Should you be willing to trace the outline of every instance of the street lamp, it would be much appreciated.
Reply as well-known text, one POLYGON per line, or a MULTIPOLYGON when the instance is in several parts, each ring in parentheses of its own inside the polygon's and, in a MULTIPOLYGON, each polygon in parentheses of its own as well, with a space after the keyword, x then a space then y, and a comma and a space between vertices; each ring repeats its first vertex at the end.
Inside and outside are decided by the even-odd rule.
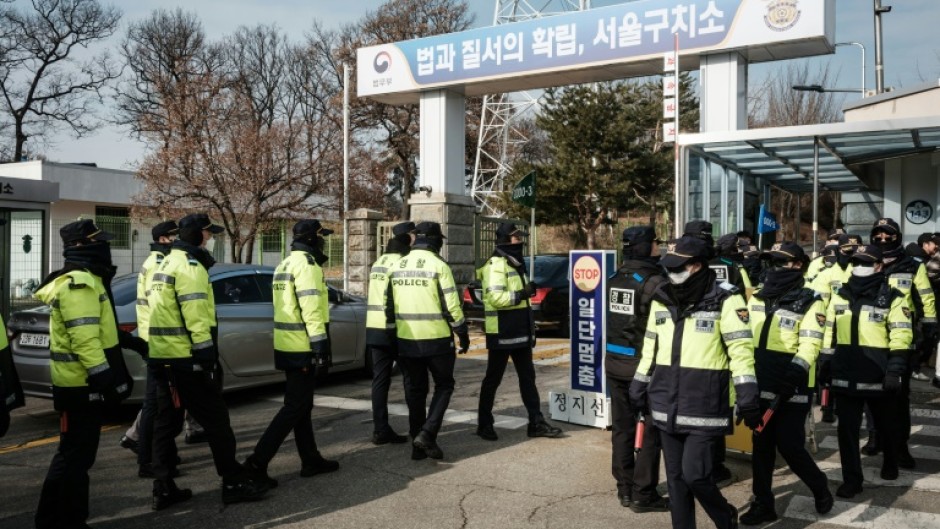
POLYGON ((861 87, 862 97, 865 97, 866 81, 866 51, 864 45, 858 42, 842 42, 834 44, 836 47, 843 46, 856 46, 860 48, 861 52, 861 87))
POLYGON ((808 91, 820 93, 862 93, 864 96, 864 89, 833 88, 825 88, 818 84, 811 85, 793 85, 791 89, 798 91, 808 91))
POLYGON ((882 31, 882 22, 881 18, 882 14, 891 12, 891 6, 882 6, 881 0, 874 0, 875 49, 876 73, 876 93, 880 94, 884 92, 884 73, 883 54, 882 31))

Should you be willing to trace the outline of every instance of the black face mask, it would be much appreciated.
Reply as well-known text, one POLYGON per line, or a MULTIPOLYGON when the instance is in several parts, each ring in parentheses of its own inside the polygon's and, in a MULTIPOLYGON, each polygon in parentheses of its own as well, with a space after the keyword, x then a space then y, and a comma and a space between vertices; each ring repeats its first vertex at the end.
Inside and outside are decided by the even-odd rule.
POLYGON ((509 243, 505 244, 501 244, 497 245, 493 255, 500 255, 509 258, 510 265, 516 268, 522 267, 524 264, 524 260, 523 253, 524 243, 509 243))
POLYGON ((216 261, 208 251, 200 246, 194 245, 182 239, 175 240, 171 247, 173 248, 177 248, 189 254, 193 258, 203 265, 206 270, 210 269, 214 265, 216 261))

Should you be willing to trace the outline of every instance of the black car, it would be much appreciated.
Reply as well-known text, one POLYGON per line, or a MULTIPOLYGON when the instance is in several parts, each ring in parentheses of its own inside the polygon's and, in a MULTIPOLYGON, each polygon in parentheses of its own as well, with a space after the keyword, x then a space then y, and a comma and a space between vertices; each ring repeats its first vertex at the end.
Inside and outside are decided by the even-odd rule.
MULTIPOLYGON (((568 337, 570 333, 569 318, 569 257, 565 254, 536 255, 535 263, 534 282, 538 288, 531 300, 536 329, 557 329, 561 336, 568 337)), ((482 299, 482 290, 480 281, 472 281, 465 289, 463 295, 463 309, 466 319, 473 322, 482 322, 484 318, 484 307, 482 299)), ((526 269, 528 269, 530 258, 525 256, 526 269)))

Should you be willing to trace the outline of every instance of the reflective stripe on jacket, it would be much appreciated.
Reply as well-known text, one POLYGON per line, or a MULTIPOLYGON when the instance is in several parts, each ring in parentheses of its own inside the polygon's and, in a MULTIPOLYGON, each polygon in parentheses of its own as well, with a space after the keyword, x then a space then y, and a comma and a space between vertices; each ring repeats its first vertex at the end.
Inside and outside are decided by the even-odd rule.
POLYGON ((525 285, 524 270, 512 267, 506 257, 493 255, 476 274, 482 285, 485 321, 486 344, 488 349, 497 350, 530 347, 534 334, 534 323, 531 312, 531 306, 524 289, 525 285))
POLYGON ((395 323, 387 312, 387 294, 389 274, 401 258, 401 254, 395 253, 385 253, 372 265, 370 272, 366 319, 366 344, 372 346, 389 346, 394 338, 395 323))
POLYGON ((827 305, 833 294, 838 292, 842 285, 848 281, 852 274, 853 264, 848 264, 844 271, 837 263, 830 267, 823 269, 816 277, 809 286, 815 291, 819 293, 822 298, 827 305))
POLYGON ((281 369, 302 368, 309 365, 313 349, 328 342, 327 326, 329 322, 329 296, 322 269, 311 255, 303 251, 295 250, 278 265, 273 278, 274 318, 274 341, 275 367, 281 369))
POLYGON ((211 331, 216 324, 214 296, 205 267, 183 250, 175 247, 152 275, 148 303, 150 309, 149 340, 149 356, 151 363, 193 365, 193 351, 206 350, 214 347, 211 331))
POLYGON ((421 248, 413 248, 409 254, 401 259, 391 272, 388 290, 388 304, 393 308, 400 355, 406 357, 423 357, 455 353, 452 329, 465 323, 460 301, 450 267, 434 252, 421 248))
POLYGON ((900 262, 886 267, 885 272, 888 278, 888 285, 902 292, 911 302, 911 308, 916 316, 915 320, 925 323, 937 323, 937 315, 935 294, 928 278, 926 268, 923 264, 908 256, 900 257, 900 262))
POLYGON ((783 295, 769 307, 758 291, 749 301, 748 306, 755 347, 755 369, 762 400, 773 400, 790 363, 797 363, 807 374, 807 379, 797 388, 796 395, 787 402, 805 407, 809 405, 809 397, 815 384, 815 368, 826 329, 825 306, 819 294, 808 288, 798 288, 783 295))
POLYGON ((165 257, 164 253, 157 251, 152 251, 141 267, 137 280, 137 288, 136 311, 138 330, 138 335, 145 340, 149 340, 149 329, 150 311, 148 299, 148 287, 153 274, 162 263, 165 257))
MULTIPOLYGON (((754 367, 753 335, 750 327, 748 310, 742 295, 723 289, 716 283, 700 302, 685 315, 680 315, 677 307, 665 304, 658 298, 651 305, 641 360, 634 377, 633 386, 645 384, 652 418, 657 427, 669 433, 705 433, 711 435, 732 433, 732 406, 736 398, 746 408, 758 407, 758 390, 754 367)), ((636 390, 631 386, 631 396, 636 390)))
POLYGON ((114 312, 101 279, 92 273, 82 270, 73 270, 59 276, 44 286, 35 294, 36 298, 51 306, 50 319, 50 366, 53 389, 54 406, 58 410, 74 409, 86 406, 88 402, 102 400, 102 396, 89 387, 88 377, 104 373, 111 368, 107 360, 107 351, 115 349, 120 354, 114 312))
POLYGON ((889 364, 898 363, 906 366, 906 358, 912 343, 913 335, 910 302, 902 293, 885 285, 879 292, 867 293, 859 299, 848 299, 846 291, 832 296, 827 311, 827 327, 825 332, 823 354, 831 354, 832 391, 865 394, 880 393, 883 389, 883 381, 889 364))

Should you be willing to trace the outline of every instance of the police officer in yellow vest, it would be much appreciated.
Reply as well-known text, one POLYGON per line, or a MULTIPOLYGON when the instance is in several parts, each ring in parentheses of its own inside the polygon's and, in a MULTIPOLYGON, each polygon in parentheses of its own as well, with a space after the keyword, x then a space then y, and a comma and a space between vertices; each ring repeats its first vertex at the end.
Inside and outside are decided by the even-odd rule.
POLYGON ((894 480, 898 475, 897 452, 897 423, 895 418, 897 393, 901 388, 913 337, 910 302, 904 294, 888 285, 883 270, 882 251, 877 245, 859 246, 852 256, 852 276, 831 298, 828 308, 824 347, 834 351, 830 362, 820 364, 819 381, 831 383, 838 419, 838 435, 843 481, 836 493, 841 498, 851 498, 862 491, 863 476, 859 448, 859 433, 863 408, 867 403, 884 448, 884 457, 881 473, 881 479, 894 480))
POLYGON ((828 513, 835 503, 827 485, 827 479, 806 449, 804 427, 806 416, 810 409, 814 383, 813 373, 825 331, 825 306, 819 294, 805 286, 803 267, 808 260, 802 248, 794 242, 776 243, 764 256, 769 263, 764 284, 748 301, 750 324, 754 336, 755 364, 762 410, 774 408, 775 412, 761 432, 753 435, 753 500, 748 511, 741 516, 740 522, 745 525, 755 525, 776 520, 772 482, 777 451, 781 454, 790 468, 809 488, 814 497, 817 513, 828 513))
POLYGON ((216 318, 213 291, 209 281, 208 271, 216 262, 204 247, 214 234, 221 233, 223 228, 213 225, 206 214, 190 214, 179 221, 179 239, 172 244, 172 249, 153 276, 149 285, 148 305, 151 311, 149 328, 150 374, 157 381, 157 412, 154 425, 153 456, 153 510, 160 510, 191 498, 193 493, 188 489, 179 489, 173 479, 176 463, 172 445, 182 426, 179 408, 184 407, 205 429, 217 472, 222 478, 222 499, 225 504, 259 499, 270 487, 265 483, 253 481, 236 459, 236 443, 227 408, 221 394, 221 386, 215 378, 218 360, 218 347, 215 336, 216 318))
POLYGON ((109 242, 112 236, 98 228, 92 220, 81 220, 62 226, 60 233, 64 246, 64 267, 48 276, 35 294, 36 298, 51 306, 50 323, 50 365, 55 409, 60 412, 60 442, 44 482, 35 519, 36 529, 54 529, 84 527, 89 514, 89 482, 88 471, 94 463, 99 442, 104 403, 116 404, 128 396, 132 388, 123 358, 110 292, 110 282, 117 270, 112 264, 109 242))
POLYGON ((289 433, 293 431, 301 465, 300 475, 305 478, 339 469, 339 462, 325 459, 317 449, 311 418, 316 374, 317 370, 327 370, 331 365, 331 344, 329 336, 329 298, 322 267, 328 258, 323 252, 326 237, 334 231, 323 227, 317 219, 298 221, 293 228, 292 253, 278 265, 273 278, 274 332, 274 367, 285 372, 286 380, 284 403, 259 440, 244 465, 254 480, 276 487, 278 482, 267 475, 267 467, 289 433))
POLYGON ((805 272, 805 277, 810 284, 820 273, 834 264, 835 251, 831 251, 832 258, 826 260, 826 256, 831 254, 827 250, 834 250, 838 248, 839 244, 839 236, 845 233, 841 227, 835 229, 829 230, 824 248, 820 255, 810 262, 805 272))
POLYGON ((399 261, 390 275, 387 303, 395 319, 400 361, 409 374, 409 384, 406 388, 406 400, 409 411, 410 433, 413 439, 412 459, 443 459, 443 453, 436 440, 455 385, 454 375, 455 354, 454 333, 459 338, 459 353, 466 353, 469 348, 469 334, 450 267, 439 256, 444 239, 440 224, 433 222, 422 222, 416 225, 416 239, 410 253, 399 261), (429 372, 435 383, 434 393, 428 410, 429 372))
POLYGON ((839 248, 834 265, 821 271, 815 278, 810 286, 821 295, 824 301, 828 302, 832 295, 838 292, 842 285, 851 277, 852 269, 852 257, 856 249, 863 244, 860 235, 848 234, 841 234, 838 241, 839 248))
MULTIPOLYGON (((138 335, 144 340, 148 339, 150 313, 147 297, 147 286, 153 274, 170 251, 172 243, 178 234, 178 227, 175 221, 170 220, 159 223, 152 228, 153 243, 150 244, 151 252, 142 265, 137 280, 137 290, 136 313, 138 328, 138 335)), ((156 382, 148 375, 143 405, 134 422, 121 438, 120 445, 134 451, 137 455, 139 477, 153 478, 152 463, 152 446, 153 424, 156 408, 156 382)))
POLYGON ((753 429, 761 424, 757 382, 754 369, 754 350, 748 310, 743 296, 735 289, 722 288, 716 281, 715 274, 706 264, 709 252, 704 240, 686 236, 672 242, 661 264, 667 271, 670 285, 658 289, 652 301, 641 361, 631 386, 631 400, 636 408, 650 409, 652 421, 660 431, 666 468, 673 528, 678 529, 696 528, 694 497, 719 529, 737 527, 737 510, 727 502, 712 479, 713 463, 713 446, 718 439, 732 432, 732 383, 740 417, 753 429))
MULTIPOLYGON (((415 224, 409 221, 399 223, 392 227, 393 237, 389 239, 384 253, 371 267, 370 274, 366 321, 366 341, 370 351, 371 364, 373 376, 371 394, 373 421, 372 443, 378 445, 390 443, 398 444, 406 442, 408 438, 395 432, 388 423, 388 392, 390 388, 393 364, 398 360, 398 350, 394 324, 387 314, 387 290, 390 273, 401 258, 409 253, 414 238, 415 224)), ((407 372, 403 370, 404 383, 407 388, 407 372)))
MULTIPOLYGON (((871 232, 871 243, 883 251, 884 273, 890 286, 902 292, 911 302, 912 317, 914 324, 914 344, 924 341, 933 344, 937 344, 937 315, 934 291, 930 284, 924 264, 907 255, 902 244, 900 226, 892 218, 882 218, 875 222, 871 232)), ((898 421, 898 431, 897 446, 899 467, 912 470, 916 463, 909 451, 908 444, 911 430, 910 399, 910 383, 913 366, 919 363, 916 350, 911 350, 908 359, 908 368, 903 373, 901 390, 897 393, 895 417, 898 421)))
POLYGON ((520 392, 528 414, 529 424, 527 430, 528 437, 544 437, 555 438, 561 436, 562 430, 549 424, 541 413, 539 394, 535 382, 535 373, 532 348, 535 342, 533 317, 529 299, 535 292, 534 284, 527 281, 523 253, 523 238, 529 234, 509 222, 501 222, 496 230, 496 246, 492 257, 476 273, 482 285, 485 316, 485 329, 488 354, 486 374, 483 380, 479 398, 477 435, 486 440, 495 441, 498 437, 493 426, 494 422, 493 410, 495 395, 504 374, 508 361, 511 357, 518 376, 520 392))

